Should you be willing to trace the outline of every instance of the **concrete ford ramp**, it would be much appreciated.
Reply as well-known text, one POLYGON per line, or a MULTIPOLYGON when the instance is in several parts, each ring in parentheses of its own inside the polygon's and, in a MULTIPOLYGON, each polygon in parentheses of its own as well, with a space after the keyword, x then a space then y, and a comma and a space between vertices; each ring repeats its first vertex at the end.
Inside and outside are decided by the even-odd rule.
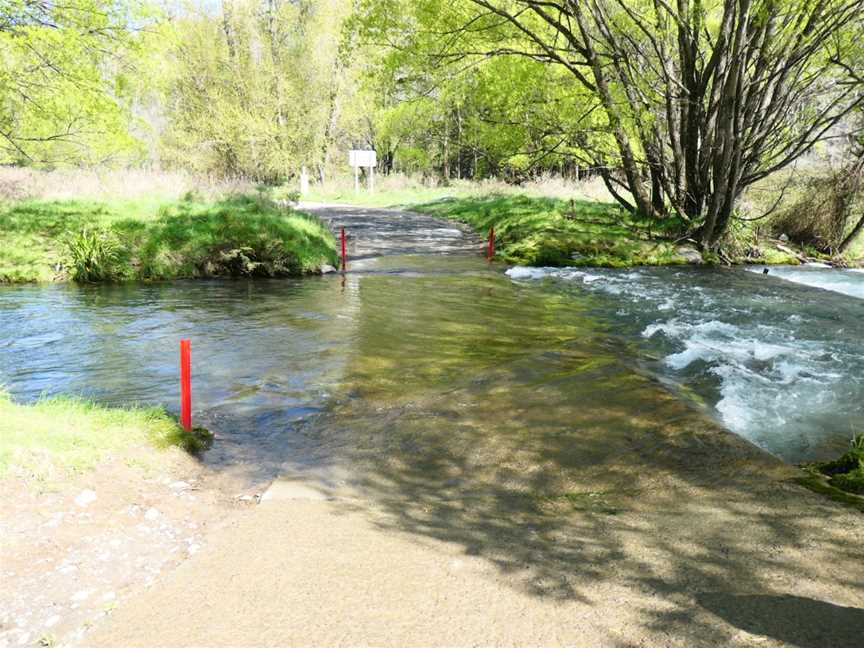
POLYGON ((381 256, 400 255, 478 253, 482 250, 482 244, 469 227, 458 223, 442 221, 426 215, 400 210, 353 207, 341 205, 322 205, 312 203, 301 205, 304 210, 317 214, 338 234, 341 227, 345 227, 349 242, 349 256, 352 261, 364 260, 381 256))
MULTIPOLYGON (((648 378, 622 364, 614 349, 583 341, 597 334, 569 301, 516 289, 490 273, 456 283, 482 310, 475 322, 457 308, 443 288, 455 285, 444 277, 387 276, 388 263, 378 263, 367 277, 358 276, 355 345, 331 404, 303 430, 320 452, 289 463, 256 506, 242 512, 194 556, 143 594, 122 603, 87 641, 96 646, 730 646, 861 647, 864 628, 864 516, 795 485, 798 472, 714 424, 648 378), (517 302, 541 315, 527 323, 492 317, 517 302), (489 345, 452 343, 450 334, 467 326, 477 340, 492 339, 497 356, 488 359, 489 345), (429 349, 429 363, 399 364, 411 349, 429 349)), ((336 227, 390 219, 392 212, 339 209, 327 213, 336 227)), ((377 256, 389 246, 371 225, 370 241, 354 238, 355 254, 377 256)), ((460 234, 452 252, 476 254, 480 246, 460 234)), ((402 238, 396 226, 392 240, 423 247, 418 229, 402 238)))

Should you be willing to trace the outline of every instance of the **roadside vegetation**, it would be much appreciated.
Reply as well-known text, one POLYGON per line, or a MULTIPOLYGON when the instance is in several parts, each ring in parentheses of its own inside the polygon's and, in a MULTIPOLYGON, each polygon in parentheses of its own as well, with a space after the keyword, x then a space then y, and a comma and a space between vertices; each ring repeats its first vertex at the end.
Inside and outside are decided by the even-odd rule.
POLYGON ((638 222, 611 203, 522 196, 493 196, 479 198, 447 199, 414 207, 417 211, 466 223, 482 234, 494 228, 497 256, 508 262, 538 266, 588 265, 600 266, 661 265, 687 263, 687 259, 679 252, 674 243, 662 240, 651 230, 651 222, 638 222))
MULTIPOLYGON (((751 233, 770 222, 784 221, 771 235, 832 256, 853 250, 864 226, 861 122, 864 118, 864 26, 859 1, 845 0, 697 4, 600 2, 589 12, 572 3, 516 3, 500 1, 374 0, 280 3, 240 0, 221 6, 97 0, 7 4, 0 12, 0 43, 8 53, 0 91, 0 165, 16 168, 157 168, 209 178, 282 187, 272 195, 284 199, 298 190, 302 173, 314 184, 308 199, 326 199, 334 177, 347 173, 347 150, 357 148, 376 150, 379 178, 401 173, 430 181, 413 199, 409 191, 358 198, 368 204, 432 202, 465 181, 523 186, 548 175, 603 183, 606 201, 627 214, 615 226, 635 228, 628 238, 638 243, 647 229, 676 239, 691 239, 709 260, 780 259, 777 245, 762 249, 751 233), (759 204, 749 200, 750 191, 805 167, 821 179, 798 187, 804 198, 780 215, 786 187, 759 204), (751 46, 739 47, 742 33, 751 46)), ((152 268, 169 276, 206 274, 204 267, 225 265, 219 256, 203 261, 196 252, 188 259, 125 269, 136 277, 152 268)), ((619 231, 610 231, 610 240, 588 256, 606 260, 668 258, 665 253, 622 244, 619 231)), ((228 262, 264 273, 304 267, 304 260, 267 257, 228 262)), ((578 251, 586 242, 567 227, 559 248, 578 251)), ((28 253, 18 247, 6 269, 26 264, 28 253)), ((106 258, 115 253, 92 235, 81 247, 103 247, 106 258)), ((31 242, 52 262, 60 262, 38 237, 31 242)), ((341 200, 352 200, 352 180, 337 193, 341 200)), ((576 202, 584 195, 553 196, 576 202)), ((39 275, 52 274, 41 259, 39 275)))
POLYGON ((12 471, 22 471, 27 475, 45 478, 57 472, 81 472, 91 469, 110 453, 121 451, 137 444, 148 444, 160 449, 179 447, 195 453, 207 446, 207 434, 198 431, 193 434, 186 434, 175 420, 162 409, 139 407, 110 408, 100 406, 85 400, 66 397, 46 398, 31 404, 20 404, 12 401, 7 394, 0 392, 0 478, 12 471))
POLYGON ((167 201, 149 198, 97 200, 31 200, 10 201, 0 205, 0 282, 28 282, 71 280, 83 282, 169 279, 222 276, 287 276, 318 272, 322 264, 335 263, 335 241, 326 226, 316 218, 277 203, 262 195, 234 195, 209 201, 191 192, 181 198, 167 201))

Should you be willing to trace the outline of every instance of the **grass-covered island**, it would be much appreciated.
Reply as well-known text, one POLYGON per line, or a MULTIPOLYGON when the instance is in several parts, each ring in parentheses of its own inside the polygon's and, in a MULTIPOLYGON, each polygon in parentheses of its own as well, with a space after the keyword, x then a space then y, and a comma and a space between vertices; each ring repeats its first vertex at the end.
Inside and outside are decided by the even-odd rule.
POLYGON ((72 280, 83 282, 168 279, 217 276, 292 276, 318 272, 322 265, 336 263, 335 240, 326 226, 316 218, 277 203, 263 196, 235 195, 208 202, 189 194, 182 198, 168 201, 142 198, 127 200, 25 200, 0 204, 0 282, 31 282, 72 280))

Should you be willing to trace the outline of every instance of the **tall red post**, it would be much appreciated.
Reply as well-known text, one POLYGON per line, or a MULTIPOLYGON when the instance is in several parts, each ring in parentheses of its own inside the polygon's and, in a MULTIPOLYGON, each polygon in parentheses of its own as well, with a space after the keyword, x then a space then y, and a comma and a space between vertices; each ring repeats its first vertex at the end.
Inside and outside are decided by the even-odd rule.
POLYGON ((187 432, 192 430, 191 399, 191 341, 188 339, 181 339, 180 344, 181 393, 181 425, 187 432))
POLYGON ((341 229, 341 268, 344 273, 347 267, 346 239, 345 229, 343 226, 341 229))
POLYGON ((487 250, 487 258, 490 262, 494 258, 495 242, 495 235, 494 226, 490 228, 489 235, 487 250))

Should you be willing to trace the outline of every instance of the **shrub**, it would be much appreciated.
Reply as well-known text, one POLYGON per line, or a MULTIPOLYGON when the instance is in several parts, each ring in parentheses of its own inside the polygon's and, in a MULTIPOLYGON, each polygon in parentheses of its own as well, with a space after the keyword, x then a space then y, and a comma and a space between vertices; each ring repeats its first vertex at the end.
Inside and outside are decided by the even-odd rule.
POLYGON ((808 181, 801 198, 777 216, 772 224, 776 234, 786 234, 791 240, 804 245, 812 245, 822 252, 832 253, 843 252, 852 240, 847 235, 858 205, 864 195, 864 155, 830 174, 813 178, 808 181))

